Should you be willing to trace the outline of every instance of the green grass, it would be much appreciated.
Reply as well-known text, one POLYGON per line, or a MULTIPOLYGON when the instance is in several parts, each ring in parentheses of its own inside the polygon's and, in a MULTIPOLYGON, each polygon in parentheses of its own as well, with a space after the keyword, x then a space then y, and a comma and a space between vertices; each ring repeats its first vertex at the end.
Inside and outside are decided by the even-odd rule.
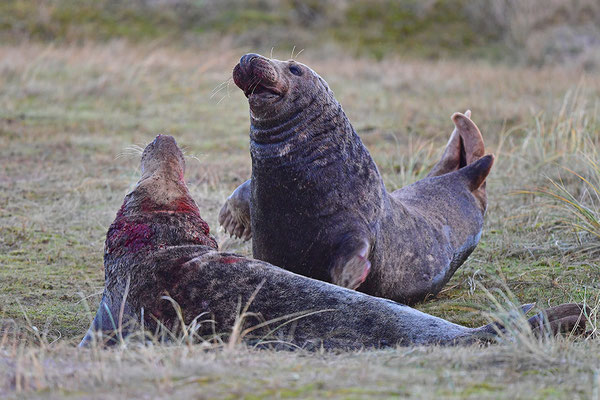
MULTIPOLYGON (((41 397, 105 395, 109 397, 135 397, 149 392, 158 397, 257 398, 271 397, 348 398, 411 396, 415 398, 588 398, 598 391, 598 339, 553 341, 522 348, 519 341, 485 348, 412 349, 323 354, 253 351, 240 347, 207 351, 198 346, 181 346, 80 351, 72 348, 89 326, 90 312, 97 306, 103 283, 102 259, 104 236, 124 197, 139 176, 139 156, 131 145, 145 146, 157 133, 172 133, 187 153, 187 184, 223 250, 251 255, 249 244, 230 239, 217 227, 217 213, 226 196, 251 173, 248 149, 248 111, 245 97, 233 84, 223 85, 243 51, 227 46, 217 52, 152 44, 86 43, 78 45, 52 45, 28 43, 0 47, 0 273, 0 395, 41 397)), ((594 172, 582 154, 595 158, 600 124, 597 99, 600 94, 599 76, 564 68, 529 69, 459 61, 416 61, 390 57, 380 62, 336 52, 323 57, 319 49, 307 49, 299 58, 319 72, 330 84, 377 163, 390 190, 420 179, 439 157, 452 130, 451 113, 471 108, 489 149, 498 157, 488 182, 489 206, 481 244, 438 296, 417 308, 471 327, 487 322, 486 313, 496 308, 486 289, 499 298, 509 291, 518 303, 537 302, 540 307, 571 301, 599 304, 600 255, 594 248, 598 238, 579 234, 563 221, 574 221, 560 204, 531 192, 552 187, 548 177, 558 182, 582 204, 590 207, 581 179, 564 171, 563 166, 591 179, 594 172)))
POLYGON ((226 36, 241 46, 259 46, 266 49, 281 43, 303 47, 331 41, 357 54, 367 55, 380 59, 389 53, 418 55, 432 58, 463 55, 467 52, 472 56, 491 55, 495 50, 506 56, 509 49, 501 43, 501 38, 478 30, 466 11, 467 2, 460 0, 436 0, 434 4, 424 5, 412 0, 396 1, 385 0, 331 3, 315 1, 298 3, 290 0, 252 1, 198 1, 158 2, 98 0, 5 0, 0 6, 0 36, 12 41, 33 40, 73 43, 89 40, 103 41, 120 38, 135 42, 159 41, 181 44, 211 42, 211 38, 226 36))

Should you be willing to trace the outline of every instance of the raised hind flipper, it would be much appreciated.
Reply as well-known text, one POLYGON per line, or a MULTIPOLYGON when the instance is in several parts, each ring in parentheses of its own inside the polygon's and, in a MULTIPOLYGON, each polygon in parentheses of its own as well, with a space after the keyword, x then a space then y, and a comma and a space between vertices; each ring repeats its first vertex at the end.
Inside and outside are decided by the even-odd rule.
POLYGON ((247 180, 234 191, 227 199, 220 211, 218 219, 219 223, 230 236, 235 236, 245 241, 249 240, 252 236, 251 230, 250 207, 250 198, 251 194, 250 189, 251 180, 247 180))
POLYGON ((467 110, 464 114, 460 113, 456 113, 452 115, 452 119, 455 125, 455 128, 451 135, 450 139, 440 160, 432 169, 428 176, 430 177, 442 175, 459 169, 477 160, 483 156, 485 152, 483 138, 478 128, 471 119, 471 111, 467 110))
POLYGON ((487 206, 487 196, 485 188, 485 181, 489 173, 494 162, 494 155, 489 154, 480 158, 476 161, 457 171, 456 174, 459 174, 475 198, 479 203, 482 212, 485 213, 487 206))

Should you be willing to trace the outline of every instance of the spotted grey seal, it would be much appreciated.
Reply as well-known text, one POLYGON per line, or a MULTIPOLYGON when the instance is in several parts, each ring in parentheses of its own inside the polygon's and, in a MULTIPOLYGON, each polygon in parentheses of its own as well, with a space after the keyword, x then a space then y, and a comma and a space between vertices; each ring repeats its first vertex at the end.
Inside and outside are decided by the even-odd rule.
MULTIPOLYGON (((142 324, 146 330, 154 331, 160 324, 175 333, 184 322, 189 335, 196 320, 196 334, 205 337, 230 332, 241 312, 240 307, 247 305, 247 317, 238 327, 238 332, 247 332, 243 339, 256 343, 264 343, 266 339, 274 340, 282 346, 300 347, 308 349, 325 348, 350 349, 402 345, 456 344, 491 339, 504 328, 499 323, 476 328, 468 328, 421 312, 407 306, 295 274, 264 262, 245 258, 234 254, 218 252, 217 245, 188 190, 184 180, 185 160, 174 139, 160 134, 143 152, 141 163, 141 178, 135 187, 126 197, 106 236, 104 260, 105 272, 105 288, 99 308, 88 332, 82 341, 81 346, 89 345, 104 332, 108 342, 115 342, 114 332, 124 337, 142 324)), ((529 326, 538 333, 548 327, 554 332, 585 326, 585 321, 579 318, 581 307, 573 303, 545 311, 550 325, 543 324, 543 313, 529 319, 529 326)))
POLYGON ((493 155, 485 155, 482 135, 470 118, 470 112, 453 114, 452 119, 456 127, 441 159, 426 178, 391 193, 387 192, 377 167, 325 81, 307 66, 292 60, 285 62, 247 53, 233 70, 233 80, 247 95, 250 108, 250 149, 252 161, 252 176, 228 198, 220 212, 219 221, 227 232, 247 240, 251 237, 254 257, 297 273, 407 304, 413 304, 439 292, 479 243, 487 204, 485 181, 494 161, 493 155))

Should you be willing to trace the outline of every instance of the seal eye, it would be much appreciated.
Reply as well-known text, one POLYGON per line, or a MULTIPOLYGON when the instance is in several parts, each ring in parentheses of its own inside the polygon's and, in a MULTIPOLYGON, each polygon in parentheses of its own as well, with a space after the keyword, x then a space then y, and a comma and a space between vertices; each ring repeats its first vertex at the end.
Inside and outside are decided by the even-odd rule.
POLYGON ((290 72, 295 75, 297 76, 301 76, 302 75, 302 71, 301 70, 298 66, 294 65, 291 65, 289 68, 290 72))

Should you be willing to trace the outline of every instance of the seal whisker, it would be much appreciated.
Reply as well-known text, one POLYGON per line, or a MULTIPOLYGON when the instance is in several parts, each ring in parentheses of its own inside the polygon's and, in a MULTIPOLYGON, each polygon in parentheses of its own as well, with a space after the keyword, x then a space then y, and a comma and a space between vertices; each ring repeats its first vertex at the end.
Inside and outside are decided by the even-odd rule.
POLYGON ((251 85, 249 85, 249 88, 251 88, 250 94, 254 94, 254 92, 259 85, 261 84, 262 80, 261 78, 255 78, 256 83, 251 83, 251 85))
POLYGON ((132 158, 140 156, 143 154, 143 148, 138 145, 133 144, 126 147, 119 153, 116 155, 115 159, 128 158, 132 158))
POLYGON ((305 50, 304 48, 302 49, 297 53, 295 57, 292 57, 293 60, 294 58, 294 60, 298 58, 298 56, 305 50))
POLYGON ((222 82, 217 85, 211 92, 212 93, 219 90, 225 85, 233 79, 230 76, 229 78, 222 82))
POLYGON ((201 163, 201 162, 200 158, 196 155, 192 154, 186 154, 185 157, 187 159, 191 159, 196 161, 200 163, 201 163))
POLYGON ((216 87, 213 90, 210 97, 211 99, 225 88, 227 89, 227 93, 228 92, 229 86, 232 80, 232 78, 229 78, 229 79, 221 83, 216 87))
POLYGON ((221 103, 225 98, 229 98, 230 97, 229 92, 229 86, 228 84, 226 94, 221 97, 217 102, 217 105, 221 103))

